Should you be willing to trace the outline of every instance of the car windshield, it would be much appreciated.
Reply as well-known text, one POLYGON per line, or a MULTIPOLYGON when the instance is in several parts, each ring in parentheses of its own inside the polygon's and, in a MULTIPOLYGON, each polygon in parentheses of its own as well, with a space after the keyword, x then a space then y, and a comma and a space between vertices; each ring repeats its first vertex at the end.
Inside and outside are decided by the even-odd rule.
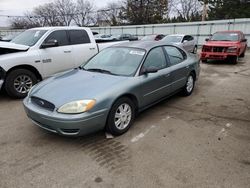
POLYGON ((48 31, 46 30, 27 30, 20 34, 12 40, 11 41, 12 43, 24 45, 28 46, 32 46, 36 44, 36 42, 48 31))
POLYGON ((113 48, 108 48, 102 51, 94 57, 87 62, 87 64, 83 65, 81 68, 88 71, 98 72, 115 75, 126 76, 133 76, 138 68, 146 52, 144 50, 140 49, 132 48, 119 47, 115 47, 113 48))
POLYGON ((225 33, 216 33, 212 36, 210 40, 215 41, 238 41, 239 39, 239 34, 237 33, 227 33, 223 32, 225 33))
POLYGON ((172 43, 177 43, 181 42, 183 37, 181 36, 167 36, 163 38, 162 41, 172 43))

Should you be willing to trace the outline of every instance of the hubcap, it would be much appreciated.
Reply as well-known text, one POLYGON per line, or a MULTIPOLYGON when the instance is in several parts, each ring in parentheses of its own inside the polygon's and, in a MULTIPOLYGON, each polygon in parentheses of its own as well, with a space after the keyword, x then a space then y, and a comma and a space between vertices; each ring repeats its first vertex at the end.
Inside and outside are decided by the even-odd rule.
POLYGON ((124 103, 125 104, 122 104, 118 107, 116 111, 114 120, 116 128, 120 130, 122 130, 126 128, 129 124, 131 120, 132 115, 132 111, 130 106, 128 104, 124 103))
POLYGON ((193 78, 194 77, 190 76, 189 75, 186 88, 189 93, 193 90, 194 82, 193 78))
POLYGON ((32 80, 29 76, 25 75, 21 75, 17 77, 14 81, 14 87, 17 92, 24 94, 28 93, 31 88, 32 88, 33 84, 32 80))

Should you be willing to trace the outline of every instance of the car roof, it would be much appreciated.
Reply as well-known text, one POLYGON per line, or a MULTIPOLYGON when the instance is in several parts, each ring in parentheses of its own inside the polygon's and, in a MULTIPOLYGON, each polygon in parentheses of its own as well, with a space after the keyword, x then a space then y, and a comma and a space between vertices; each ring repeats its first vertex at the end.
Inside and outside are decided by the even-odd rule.
POLYGON ((78 29, 88 29, 86 27, 82 27, 72 26, 58 26, 54 27, 38 27, 30 29, 31 30, 62 30, 63 28, 63 30, 78 29))
POLYGON ((127 42, 118 44, 113 46, 118 47, 123 47, 136 48, 143 49, 147 51, 151 50, 151 49, 159 46, 168 45, 176 46, 170 43, 163 42, 157 41, 134 41, 132 42, 127 42))
POLYGON ((186 35, 184 34, 171 34, 166 36, 177 36, 184 37, 186 35))
POLYGON ((242 33, 242 31, 234 30, 229 31, 231 30, 227 31, 218 31, 215 33, 242 33))

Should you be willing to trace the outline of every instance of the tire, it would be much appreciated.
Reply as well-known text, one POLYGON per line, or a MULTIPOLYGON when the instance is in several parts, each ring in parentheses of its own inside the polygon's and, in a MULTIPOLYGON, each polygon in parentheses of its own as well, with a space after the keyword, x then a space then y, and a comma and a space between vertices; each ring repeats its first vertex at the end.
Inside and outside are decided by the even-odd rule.
POLYGON ((113 135, 118 136, 123 134, 128 131, 132 124, 133 124, 135 117, 135 106, 133 102, 128 98, 127 97, 123 97, 123 98, 118 99, 113 105, 110 111, 107 122, 106 127, 106 131, 112 134, 113 135), (121 116, 116 116, 116 114, 119 114, 122 113, 121 116), (122 108, 125 111, 121 111, 122 108), (121 123, 119 123, 119 118, 121 123), (125 112, 127 111, 127 115, 125 112), (128 113, 129 111, 132 113, 128 113))
POLYGON ((244 51, 240 56, 238 57, 243 58, 245 57, 246 47, 244 51))
POLYGON ((201 59, 202 63, 207 63, 208 62, 207 59, 203 59, 202 61, 201 59))
POLYGON ((28 93, 28 92, 34 84, 35 85, 38 81, 38 80, 34 73, 26 69, 18 69, 14 70, 9 73, 8 74, 5 81, 5 89, 8 95, 11 97, 20 99, 26 97, 28 93))
POLYGON ((232 57, 228 57, 228 60, 230 64, 237 64, 238 62, 238 56, 230 56, 232 57))
POLYGON ((195 46, 192 53, 196 54, 197 52, 197 46, 195 46))
POLYGON ((184 96, 190 96, 192 93, 194 89, 195 83, 195 77, 193 73, 192 73, 188 76, 185 86, 184 85, 183 90, 182 92, 184 96))

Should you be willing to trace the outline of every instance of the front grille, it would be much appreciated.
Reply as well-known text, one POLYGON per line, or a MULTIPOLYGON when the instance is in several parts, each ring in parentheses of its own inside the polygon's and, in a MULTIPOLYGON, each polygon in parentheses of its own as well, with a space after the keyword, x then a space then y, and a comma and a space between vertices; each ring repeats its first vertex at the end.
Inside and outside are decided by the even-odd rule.
POLYGON ((212 47, 208 46, 203 46, 203 47, 202 51, 205 52, 211 52, 212 51, 212 47))
POLYGON ((222 47, 213 47, 213 52, 224 52, 224 49, 226 48, 222 47))
POLYGON ((42 108, 46 109, 50 111, 53 111, 55 109, 55 105, 43 99, 41 99, 37 97, 31 97, 31 102, 37 105, 42 108))

